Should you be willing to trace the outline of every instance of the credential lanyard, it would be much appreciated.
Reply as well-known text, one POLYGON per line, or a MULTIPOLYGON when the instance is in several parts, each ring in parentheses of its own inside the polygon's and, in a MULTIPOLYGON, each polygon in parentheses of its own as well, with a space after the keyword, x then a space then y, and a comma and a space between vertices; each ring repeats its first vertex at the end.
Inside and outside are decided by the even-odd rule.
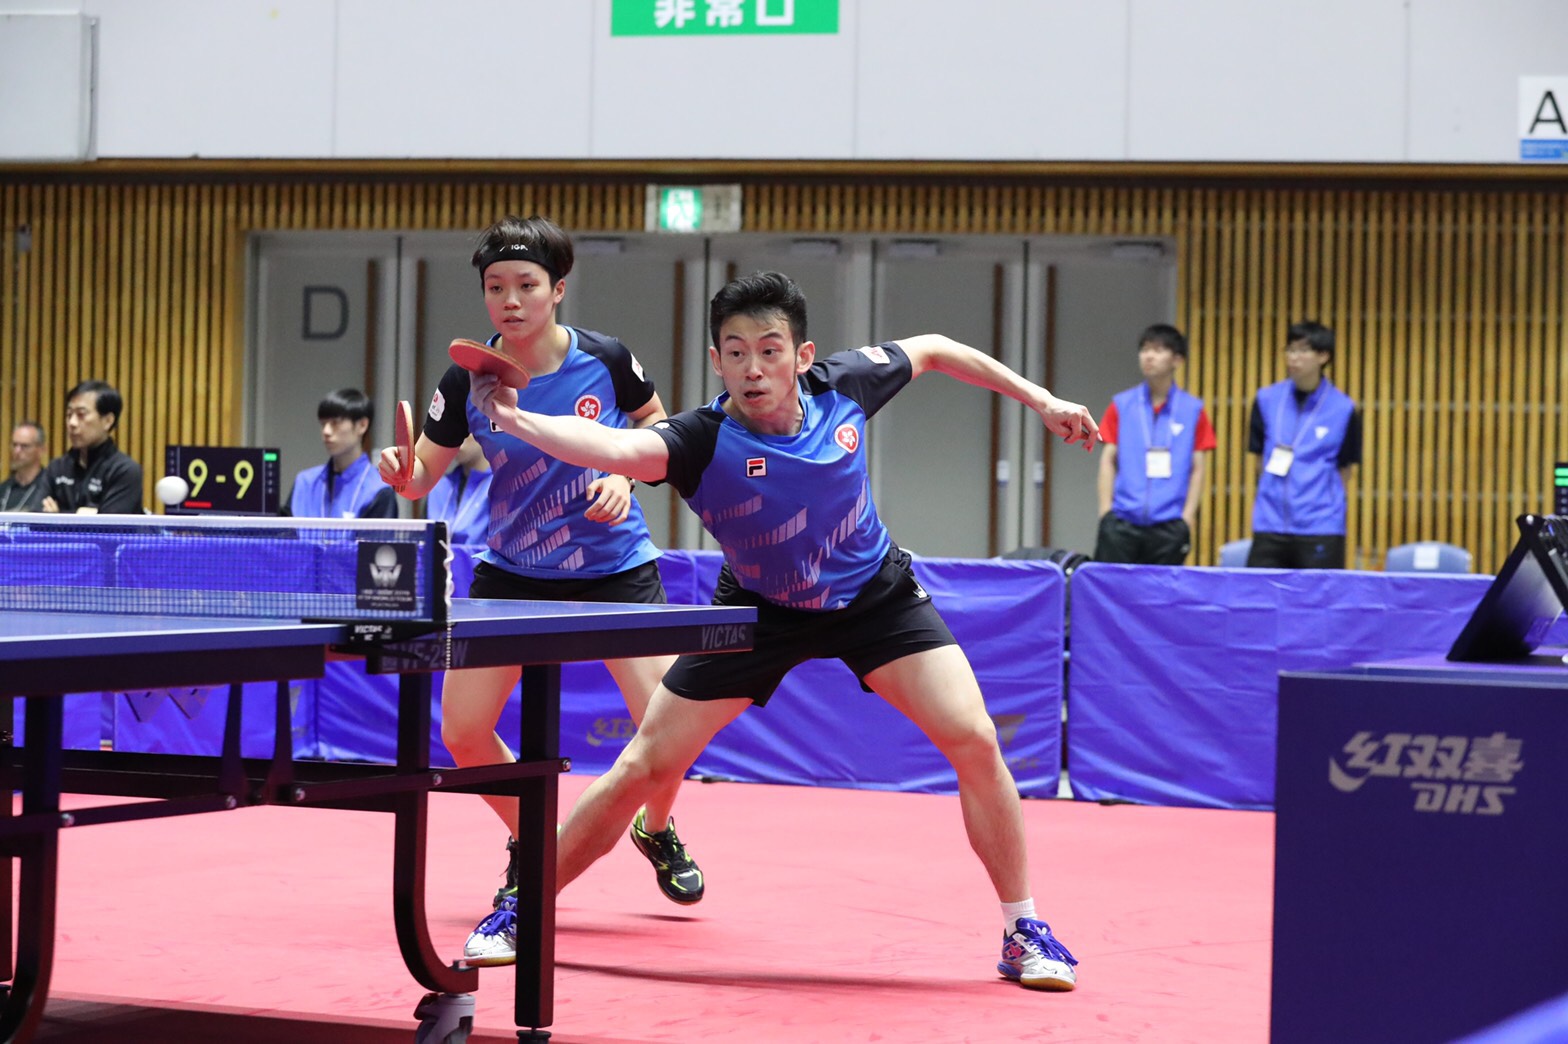
MULTIPOLYGON (((1325 377, 1308 399, 1315 398, 1310 412, 1300 420, 1290 442, 1281 444, 1293 451, 1296 444, 1303 430, 1310 430, 1311 424, 1322 404, 1323 399, 1326 395, 1323 388, 1329 383, 1325 377)), ((1293 391, 1288 389, 1276 410, 1276 420, 1275 431, 1282 434, 1286 402, 1294 399, 1293 391)))

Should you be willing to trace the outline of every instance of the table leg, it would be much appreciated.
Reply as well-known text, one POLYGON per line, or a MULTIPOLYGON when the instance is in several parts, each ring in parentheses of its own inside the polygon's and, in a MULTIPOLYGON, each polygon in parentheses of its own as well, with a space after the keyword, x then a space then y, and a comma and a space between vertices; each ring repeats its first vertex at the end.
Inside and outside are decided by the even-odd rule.
MULTIPOLYGON (((428 989, 444 993, 472 993, 478 986, 478 970, 453 968, 440 959, 431 941, 425 907, 425 883, 428 809, 428 791, 420 790, 399 794, 395 801, 394 872, 393 895, 395 929, 405 964, 417 980, 428 989)), ((429 768, 431 677, 428 673, 405 673, 399 682, 398 772, 411 773, 429 768)))
MULTIPOLYGON (((519 800, 519 845, 517 850, 519 901, 514 1021, 519 1028, 519 1040, 544 1040, 550 1035, 541 1028, 552 1024, 555 951, 556 872, 556 827, 559 816, 559 775, 552 773, 528 779, 519 800), (537 910, 537 918, 523 915, 537 910), (524 896, 534 900, 525 905, 524 896)), ((518 751, 520 761, 551 761, 559 759, 561 667, 557 664, 525 666, 522 672, 521 720, 518 751)))
MULTIPOLYGON (((18 839, 16 851, 20 851, 20 893, 16 925, 17 935, 14 973, 11 989, 0 1009, 0 1041, 29 1040, 41 1021, 52 970, 56 915, 59 827, 18 839)), ((62 764, 63 698, 56 696, 31 699, 27 707, 23 761, 23 815, 54 814, 59 820, 62 764)))

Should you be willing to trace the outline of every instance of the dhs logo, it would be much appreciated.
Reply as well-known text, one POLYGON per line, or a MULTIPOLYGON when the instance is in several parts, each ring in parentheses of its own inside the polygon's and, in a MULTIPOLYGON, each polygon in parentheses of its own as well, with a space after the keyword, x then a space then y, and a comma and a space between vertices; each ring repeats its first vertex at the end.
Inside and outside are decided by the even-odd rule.
POLYGON ((846 423, 838 427, 835 432, 835 442, 851 455, 857 450, 860 443, 860 432, 852 425, 846 423))
POLYGON ((1358 731, 1344 744, 1339 756, 1329 759, 1328 783, 1343 793, 1355 793, 1371 780, 1407 781, 1413 794, 1413 808, 1419 812, 1452 814, 1501 815, 1505 811, 1503 798, 1514 794, 1518 788, 1509 785, 1523 768, 1522 741, 1499 731, 1485 737, 1441 736, 1429 734, 1386 733, 1380 737, 1369 731, 1358 731))
POLYGON ((590 420, 598 420, 602 411, 602 404, 596 395, 584 395, 578 399, 575 405, 575 411, 578 416, 590 420))

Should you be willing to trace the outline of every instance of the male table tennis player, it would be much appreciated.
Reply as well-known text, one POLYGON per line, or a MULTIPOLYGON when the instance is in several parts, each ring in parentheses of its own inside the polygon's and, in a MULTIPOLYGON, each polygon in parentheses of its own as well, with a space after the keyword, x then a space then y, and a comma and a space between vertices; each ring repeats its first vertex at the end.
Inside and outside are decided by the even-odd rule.
MULTIPOLYGON (((782 273, 759 273, 730 282, 712 299, 710 359, 726 390, 711 403, 639 430, 610 430, 578 418, 546 416, 518 409, 516 394, 493 377, 474 377, 472 401, 504 431, 532 443, 553 457, 675 487, 719 543, 725 556, 714 602, 758 608, 756 643, 751 653, 681 656, 654 692, 641 727, 612 768, 585 791, 561 832, 557 879, 563 887, 609 850, 648 794, 679 780, 713 736, 752 704, 764 706, 787 670, 808 658, 836 657, 930 737, 955 768, 966 831, 1001 901, 1004 928, 999 973, 1027 988, 1073 990, 1076 960, 1035 914, 1019 799, 971 667, 911 570, 909 555, 894 545, 871 500, 863 440, 867 420, 908 382, 933 370, 1008 396, 1036 411, 1050 431, 1092 450, 1098 429, 1087 408, 1057 398, 984 354, 941 335, 926 335, 835 354, 820 362, 806 336, 806 298, 782 273)), ((498 912, 480 923, 465 948, 470 958, 504 960, 515 950, 515 916, 498 912)))

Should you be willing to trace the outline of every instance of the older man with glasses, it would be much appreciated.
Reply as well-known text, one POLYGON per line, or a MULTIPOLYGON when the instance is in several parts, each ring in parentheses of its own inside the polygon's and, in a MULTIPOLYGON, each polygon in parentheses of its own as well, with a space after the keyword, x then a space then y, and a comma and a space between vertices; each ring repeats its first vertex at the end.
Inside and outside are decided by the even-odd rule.
POLYGON ((14 428, 11 439, 11 477, 0 483, 0 512, 13 511, 38 511, 49 487, 44 477, 46 435, 38 421, 22 421, 14 428))

